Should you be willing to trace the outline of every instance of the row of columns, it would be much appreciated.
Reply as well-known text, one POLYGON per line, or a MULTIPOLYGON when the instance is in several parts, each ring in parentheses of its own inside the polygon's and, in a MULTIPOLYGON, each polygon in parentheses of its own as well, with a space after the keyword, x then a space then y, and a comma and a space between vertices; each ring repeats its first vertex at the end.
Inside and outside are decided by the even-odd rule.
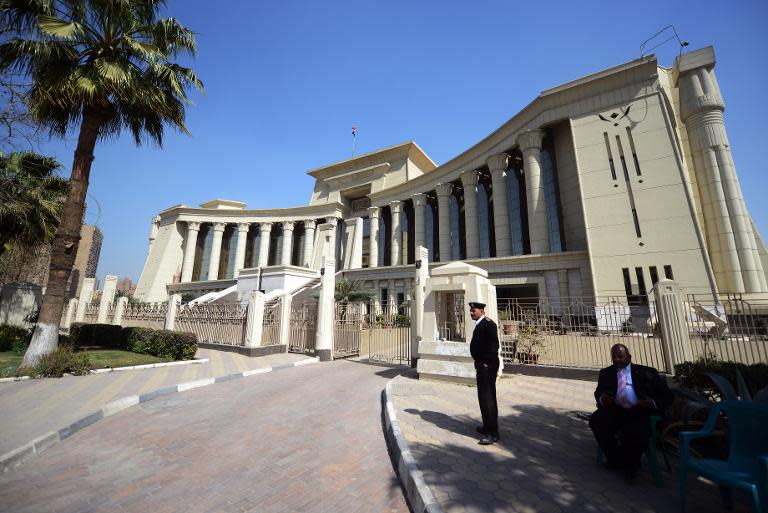
MULTIPOLYGON (((541 152, 544 135, 543 130, 532 130, 521 133, 516 140, 523 155, 523 170, 525 177, 531 253, 540 254, 550 252, 550 246, 546 199, 541 168, 541 152)), ((488 157, 486 163, 490 171, 492 181, 495 239, 497 256, 510 256, 512 251, 509 208, 506 182, 509 169, 509 155, 502 153, 488 157)), ((466 254, 468 259, 480 258, 480 228, 478 212, 477 193, 480 170, 469 170, 459 174, 464 192, 464 211, 466 230, 466 254)), ((451 261, 451 235, 450 198, 453 193, 453 183, 439 183, 435 185, 438 207, 439 247, 440 262, 451 261)), ((401 241, 402 237, 401 218, 403 201, 389 202, 392 221, 391 265, 402 265, 401 241)), ((426 218, 427 194, 419 193, 412 196, 414 208, 414 247, 425 246, 425 226, 426 218)), ((370 227, 370 267, 376 267, 381 264, 378 260, 378 246, 380 207, 369 207, 370 227)))
MULTIPOLYGON (((187 234, 182 263, 181 282, 191 282, 198 237, 201 226, 201 222, 187 221, 187 234)), ((208 265, 208 280, 217 280, 221 253, 223 234, 227 223, 215 222, 211 224, 213 229, 211 252, 208 265)), ((234 278, 238 277, 239 271, 245 267, 245 258, 247 237, 252 223, 237 223, 234 278)), ((273 223, 269 222, 259 223, 260 241, 257 267, 262 267, 268 265, 270 245, 270 239, 273 223)), ((293 249, 293 234, 295 223, 291 221, 281 222, 283 231, 281 265, 290 265, 293 249)), ((307 264, 312 256, 316 224, 316 220, 303 220, 305 233, 302 254, 302 263, 307 264)))

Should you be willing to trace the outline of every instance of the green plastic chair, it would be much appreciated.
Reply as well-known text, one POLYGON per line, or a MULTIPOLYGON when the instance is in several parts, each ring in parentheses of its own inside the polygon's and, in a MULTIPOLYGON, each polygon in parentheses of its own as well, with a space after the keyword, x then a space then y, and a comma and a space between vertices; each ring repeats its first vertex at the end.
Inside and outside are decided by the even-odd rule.
MULTIPOLYGON (((661 418, 659 415, 653 415, 650 417, 651 431, 651 435, 645 453, 649 463, 649 467, 655 484, 658 487, 662 487, 662 479, 659 467, 656 449, 657 437, 657 425, 661 418)), ((597 463, 602 464, 604 460, 604 453, 598 445, 597 452, 597 463)), ((668 471, 669 469, 669 462, 667 461, 668 471)))
POLYGON ((687 477, 689 471, 718 484, 726 509, 733 509, 732 488, 740 488, 751 494, 755 513, 768 513, 768 405, 745 401, 725 400, 713 405, 705 424, 699 432, 680 432, 680 513, 685 513, 687 477), (724 413, 728 422, 728 433, 730 444, 728 460, 709 459, 692 457, 690 453, 691 440, 710 437, 714 430, 720 413, 724 413))

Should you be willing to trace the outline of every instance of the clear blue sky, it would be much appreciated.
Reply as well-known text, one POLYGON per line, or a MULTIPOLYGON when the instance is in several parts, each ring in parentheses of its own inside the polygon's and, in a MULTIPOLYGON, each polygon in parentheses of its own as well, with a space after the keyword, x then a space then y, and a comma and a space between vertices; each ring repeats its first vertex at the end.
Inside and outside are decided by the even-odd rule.
MULTIPOLYGON (((768 235, 768 212, 765 151, 768 140, 768 101, 763 89, 768 80, 768 1, 702 1, 678 3, 669 1, 595 2, 553 1, 540 2, 372 1, 339 2, 170 0, 167 12, 198 33, 199 55, 192 64, 207 87, 205 96, 194 94, 187 118, 192 138, 168 131, 164 148, 135 147, 129 135, 97 145, 90 189, 100 208, 90 199, 86 222, 98 224, 105 236, 98 272, 100 280, 107 273, 138 280, 145 260, 151 218, 162 209, 181 203, 193 206, 214 198, 241 200, 251 208, 283 207, 307 204, 313 183, 304 171, 351 156, 351 126, 358 126, 358 152, 365 152, 413 139, 439 164, 467 149, 518 112, 542 90, 638 57, 640 42, 671 22, 694 49, 713 44, 718 60, 716 70, 726 104, 726 123, 746 201, 764 238, 768 235)), ((69 173, 74 145, 74 134, 64 142, 52 141, 39 148, 58 157, 69 173)), ((671 66, 678 49, 671 43, 656 50, 661 65, 671 66)))

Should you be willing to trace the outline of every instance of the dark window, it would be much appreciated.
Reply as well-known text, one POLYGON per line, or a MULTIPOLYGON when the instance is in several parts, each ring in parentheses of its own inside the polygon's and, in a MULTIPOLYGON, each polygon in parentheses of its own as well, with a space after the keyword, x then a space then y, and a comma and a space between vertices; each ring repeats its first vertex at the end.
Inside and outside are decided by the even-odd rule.
POLYGON ((655 285, 658 281, 658 271, 656 266, 652 266, 649 268, 652 285, 656 286, 655 285))
POLYGON ((528 253, 526 241, 527 237, 527 207, 524 183, 524 179, 521 173, 514 165, 517 161, 510 158, 510 166, 507 171, 507 186, 510 230, 511 240, 511 255, 522 255, 528 253))
POLYGON ((632 296, 633 294, 631 279, 630 274, 628 268, 622 268, 623 278, 624 280, 625 292, 628 298, 632 296))
POLYGON ((664 273, 666 278, 672 280, 674 280, 674 276, 673 272, 672 267, 671 265, 665 265, 664 268, 664 273))
POLYGON ((554 156, 554 150, 551 137, 547 137, 544 142, 541 154, 541 164, 543 179, 543 184, 546 204, 549 234, 550 252, 561 252, 565 250, 562 227, 562 220, 556 164, 554 156))
POLYGON ((380 292, 380 298, 382 303, 386 304, 388 300, 388 289, 385 287, 383 287, 380 292))
POLYGON ((397 295, 397 310, 399 315, 404 315, 406 310, 405 299, 405 294, 402 292, 398 292, 397 295))
POLYGON ((481 175, 477 188, 477 202, 479 231, 480 253, 480 258, 488 258, 495 255, 495 251, 493 251, 494 235, 493 217, 491 197, 489 190, 489 184, 485 177, 481 175))
POLYGON ((603 133, 607 152, 611 175, 613 180, 617 179, 614 162, 610 145, 607 132, 603 133))
POLYGON ((647 291, 642 267, 637 267, 635 268, 638 284, 638 294, 642 296, 647 296, 647 291))

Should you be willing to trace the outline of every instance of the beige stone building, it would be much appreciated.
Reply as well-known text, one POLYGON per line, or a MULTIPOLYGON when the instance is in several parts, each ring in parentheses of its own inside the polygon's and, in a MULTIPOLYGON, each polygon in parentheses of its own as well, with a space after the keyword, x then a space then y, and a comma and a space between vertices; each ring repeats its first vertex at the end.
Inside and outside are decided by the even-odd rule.
MULTIPOLYGON (((766 251, 745 204, 733 162, 723 116, 725 106, 715 74, 715 54, 711 47, 683 54, 670 69, 659 65, 654 56, 640 58, 541 92, 527 107, 471 148, 439 166, 413 141, 309 171, 316 183, 308 205, 279 209, 250 209, 238 201, 214 200, 195 207, 177 205, 161 212, 153 219, 147 259, 135 295, 147 301, 164 300, 172 293, 236 290, 239 279, 278 275, 311 280, 323 256, 334 257, 345 278, 364 280, 381 299, 401 302, 410 292, 416 246, 428 247, 431 266, 462 259, 487 271, 501 298, 538 297, 554 303, 580 297, 628 297, 644 295, 660 277, 674 278, 686 293, 768 293, 766 251)), ((304 282, 285 278, 280 283, 285 290, 304 282)))

